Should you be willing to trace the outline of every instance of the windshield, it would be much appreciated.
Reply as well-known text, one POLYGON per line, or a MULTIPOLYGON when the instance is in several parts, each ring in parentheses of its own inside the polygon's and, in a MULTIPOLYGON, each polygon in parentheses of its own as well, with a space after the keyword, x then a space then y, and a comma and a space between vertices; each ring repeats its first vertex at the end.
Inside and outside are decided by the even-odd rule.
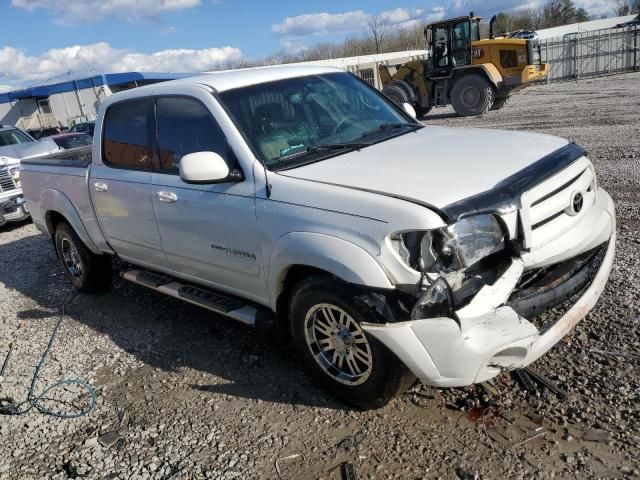
POLYGON ((245 87, 223 92, 219 96, 223 104, 236 120, 238 126, 253 149, 268 168, 274 170, 298 165, 341 154, 353 149, 363 148, 371 144, 422 126, 418 123, 411 122, 378 93, 370 87, 348 73, 338 72, 288 79, 245 87))
POLYGON ((0 147, 18 144, 33 142, 34 140, 19 130, 15 129, 0 131, 0 147))

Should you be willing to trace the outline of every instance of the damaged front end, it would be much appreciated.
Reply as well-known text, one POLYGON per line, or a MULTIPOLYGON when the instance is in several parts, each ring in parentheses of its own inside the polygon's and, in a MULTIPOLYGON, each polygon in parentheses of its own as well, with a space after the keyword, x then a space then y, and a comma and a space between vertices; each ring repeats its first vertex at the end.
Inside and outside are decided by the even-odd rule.
POLYGON ((525 247, 499 214, 485 214, 460 220, 444 229, 427 232, 404 232, 391 235, 387 243, 408 266, 422 274, 417 285, 396 285, 396 294, 385 303, 392 306, 386 316, 386 323, 362 325, 364 329, 391 349, 423 383, 442 387, 467 385, 484 381, 506 370, 525 367, 545 353, 575 326, 593 307, 604 287, 612 267, 615 247, 615 216, 613 203, 607 193, 600 189, 589 212, 580 218, 581 224, 562 232, 553 240, 533 251, 525 247), (567 311, 551 325, 538 325, 538 316, 563 303, 569 303, 567 311))

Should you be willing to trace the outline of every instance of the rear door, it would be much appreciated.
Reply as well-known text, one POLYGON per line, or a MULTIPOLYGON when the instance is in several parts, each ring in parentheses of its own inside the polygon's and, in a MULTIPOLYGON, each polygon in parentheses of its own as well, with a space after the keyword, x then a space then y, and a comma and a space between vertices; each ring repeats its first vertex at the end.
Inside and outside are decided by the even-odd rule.
POLYGON ((111 246, 121 258, 135 263, 167 268, 168 264, 161 247, 160 239, 152 204, 150 190, 151 177, 153 168, 154 106, 153 97, 131 99, 113 104, 106 110, 102 134, 101 162, 96 162, 91 170, 90 189, 95 209, 101 226, 111 246))
POLYGON ((152 197, 163 248, 173 270, 221 289, 248 297, 260 298, 264 297, 265 285, 261 274, 255 209, 253 177, 245 176, 240 180, 211 184, 187 184, 179 177, 179 164, 183 156, 193 152, 210 151, 220 154, 232 169, 239 168, 235 156, 209 107, 215 101, 209 92, 202 91, 198 99, 193 96, 157 96, 156 109, 159 167, 152 179, 152 197))

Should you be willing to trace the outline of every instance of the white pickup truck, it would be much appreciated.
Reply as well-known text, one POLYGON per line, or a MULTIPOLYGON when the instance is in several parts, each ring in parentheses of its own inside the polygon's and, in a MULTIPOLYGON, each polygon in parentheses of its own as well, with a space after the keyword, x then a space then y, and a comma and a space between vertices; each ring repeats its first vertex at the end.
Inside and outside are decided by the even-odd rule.
POLYGON ((581 147, 560 138, 527 133, 430 127, 415 121, 410 107, 400 108, 352 74, 324 67, 273 67, 242 71, 214 73, 135 89, 113 95, 101 106, 91 154, 22 162, 21 173, 24 192, 36 226, 50 236, 69 279, 80 291, 91 292, 108 286, 112 279, 112 257, 118 257, 122 278, 252 325, 286 329, 317 380, 341 399, 362 408, 385 405, 416 379, 437 387, 469 385, 527 365, 539 358, 586 316, 603 290, 612 266, 615 246, 615 210, 610 196, 598 186, 593 166, 581 147), (549 323, 539 321, 542 313, 562 303, 564 313, 549 323))

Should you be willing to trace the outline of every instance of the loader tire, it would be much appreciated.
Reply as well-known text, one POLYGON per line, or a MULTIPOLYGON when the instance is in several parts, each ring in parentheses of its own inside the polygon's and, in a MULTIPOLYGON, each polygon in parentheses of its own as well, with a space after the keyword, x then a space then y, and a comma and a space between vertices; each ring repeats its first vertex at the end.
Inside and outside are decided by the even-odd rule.
POLYGON ((500 98, 496 98, 490 110, 495 111, 495 110, 499 110, 501 109, 507 104, 510 97, 502 97, 500 98))
POLYGON ((451 102, 454 109, 459 116, 476 116, 485 114, 492 108, 495 98, 495 93, 494 88, 484 76, 477 74, 469 74, 457 80, 454 85, 451 92, 451 102))
POLYGON ((432 107, 425 107, 414 105, 414 108, 418 117, 423 117, 427 115, 432 109, 432 107))
POLYGON ((402 108, 404 103, 411 103, 409 96, 405 90, 397 85, 391 84, 386 86, 382 89, 382 93, 389 99, 397 105, 402 108))

